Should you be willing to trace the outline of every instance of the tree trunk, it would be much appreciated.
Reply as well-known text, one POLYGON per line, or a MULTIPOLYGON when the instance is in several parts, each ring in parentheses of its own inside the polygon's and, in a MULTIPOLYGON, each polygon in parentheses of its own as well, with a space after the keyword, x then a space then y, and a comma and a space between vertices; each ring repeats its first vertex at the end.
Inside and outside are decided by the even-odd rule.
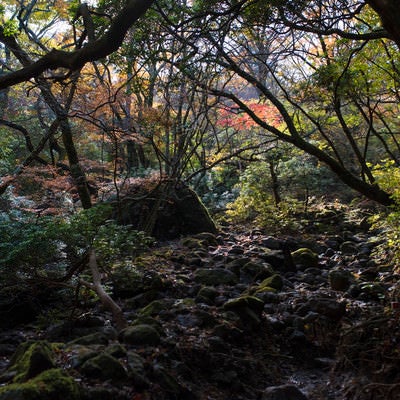
POLYGON ((400 4, 398 0, 367 0, 367 2, 375 11, 380 17, 383 26, 400 49, 400 4))
POLYGON ((275 206, 278 207, 281 202, 281 197, 279 191, 279 183, 277 174, 275 170, 275 166, 273 161, 268 161, 271 178, 272 184, 272 189, 274 198, 275 206))
POLYGON ((70 168, 70 172, 76 186, 81 203, 83 208, 87 209, 91 208, 92 204, 90 194, 88 187, 85 173, 81 167, 75 145, 73 139, 71 128, 68 120, 64 119, 60 123, 62 134, 62 138, 68 159, 70 168))

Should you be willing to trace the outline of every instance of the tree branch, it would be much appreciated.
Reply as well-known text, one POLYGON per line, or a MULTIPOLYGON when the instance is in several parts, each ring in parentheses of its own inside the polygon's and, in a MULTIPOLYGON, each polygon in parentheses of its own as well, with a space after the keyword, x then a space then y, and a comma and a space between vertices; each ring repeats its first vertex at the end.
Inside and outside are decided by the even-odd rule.
MULTIPOLYGON (((84 47, 75 51, 70 52, 54 49, 35 62, 28 65, 26 63, 22 69, 0 76, 0 90, 38 76, 47 70, 54 70, 58 68, 65 68, 71 71, 78 70, 83 67, 85 63, 97 60, 105 57, 116 51, 121 45, 129 28, 143 15, 155 0, 128 0, 127 4, 117 15, 111 24, 108 31, 99 39, 88 44, 84 47)), ((0 26, 0 41, 3 41, 5 37, 3 28, 0 26)))

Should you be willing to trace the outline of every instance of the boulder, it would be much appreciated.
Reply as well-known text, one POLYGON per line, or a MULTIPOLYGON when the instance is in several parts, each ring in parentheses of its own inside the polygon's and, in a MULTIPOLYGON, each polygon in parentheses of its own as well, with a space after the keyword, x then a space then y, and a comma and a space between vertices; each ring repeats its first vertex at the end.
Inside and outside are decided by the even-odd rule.
POLYGON ((173 182, 166 180, 161 183, 158 179, 153 182, 146 182, 146 185, 129 188, 130 192, 115 205, 114 218, 119 222, 123 224, 130 225, 135 229, 142 230, 158 239, 172 239, 180 236, 200 233, 204 232, 215 233, 217 232, 216 226, 206 208, 194 191, 184 184, 180 182, 173 182))
POLYGON ((161 339, 160 335, 156 329, 152 326, 144 324, 140 324, 142 325, 137 325, 126 328, 120 333, 120 339, 125 343, 141 346, 149 345, 151 346, 155 346, 159 344, 161 339))
POLYGON ((259 285, 256 291, 256 292, 260 292, 265 291, 266 288, 270 288, 274 289, 278 291, 282 289, 283 287, 283 280, 280 274, 275 274, 263 280, 259 285))
POLYGON ((232 311, 236 313, 240 318, 245 328, 250 328, 257 327, 261 322, 261 316, 264 306, 263 301, 253 296, 246 295, 229 300, 222 306, 227 311, 232 311))
POLYGON ((59 369, 49 369, 36 376, 36 377, 23 383, 14 383, 0 388, 0 400, 80 400, 81 397, 79 387, 72 377, 69 376, 59 369))
POLYGON ((291 253, 291 255, 293 262, 297 265, 301 265, 305 267, 317 267, 318 265, 318 255, 311 250, 311 249, 303 247, 291 253))
POLYGON ((235 285, 239 280, 237 276, 232 272, 226 269, 222 268, 201 268, 196 271, 194 277, 195 282, 205 285, 218 285, 222 284, 229 285, 235 285))
POLYGON ((351 241, 344 241, 340 246, 339 250, 345 255, 352 255, 357 254, 357 244, 351 241))
POLYGON ((208 305, 213 305, 214 301, 218 294, 218 292, 214 287, 210 286, 203 286, 199 291, 195 299, 196 303, 204 303, 208 305))
POLYGON ((330 286, 333 290, 340 291, 344 291, 348 290, 354 279, 353 275, 348 271, 340 268, 335 268, 329 272, 329 280, 330 286))
POLYGON ((80 368, 80 372, 84 375, 89 378, 93 378, 105 380, 117 381, 125 380, 128 376, 126 371, 122 364, 114 357, 104 352, 98 355, 87 360, 80 368))
POLYGON ((273 275, 274 273, 272 266, 266 263, 259 263, 252 261, 248 261, 240 270, 240 277, 242 281, 246 283, 250 283, 256 280, 261 280, 269 277, 273 275))
POLYGON ((21 344, 17 349, 10 361, 10 364, 6 373, 9 376, 13 376, 13 382, 24 382, 32 378, 49 369, 53 369, 55 366, 52 349, 49 343, 45 341, 38 341, 36 342, 26 342, 21 344))

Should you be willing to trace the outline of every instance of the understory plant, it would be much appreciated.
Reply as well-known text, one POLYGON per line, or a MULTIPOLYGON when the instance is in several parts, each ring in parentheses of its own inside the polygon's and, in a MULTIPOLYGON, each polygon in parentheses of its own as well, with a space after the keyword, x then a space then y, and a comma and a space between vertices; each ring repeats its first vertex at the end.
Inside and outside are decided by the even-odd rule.
POLYGON ((125 259, 131 260, 150 245, 153 240, 141 232, 134 230, 129 226, 117 225, 115 221, 110 220, 111 207, 107 205, 100 205, 87 210, 83 210, 71 216, 47 217, 38 217, 30 213, 26 214, 6 215, 2 214, 0 222, 0 295, 8 293, 8 288, 14 287, 16 294, 20 289, 29 290, 34 295, 39 289, 48 293, 53 290, 65 290, 66 286, 73 287, 85 281, 92 282, 94 277, 85 269, 86 265, 90 266, 90 254, 96 254, 96 265, 102 273, 112 273, 112 267, 116 260, 125 259))
POLYGON ((375 247, 373 254, 377 260, 386 264, 390 264, 394 271, 400 272, 400 170, 391 159, 382 162, 374 168, 375 175, 380 186, 392 194, 392 198, 395 200, 395 204, 386 211, 372 216, 372 228, 378 233, 375 239, 380 244, 375 247))
POLYGON ((295 215, 302 210, 301 202, 287 196, 277 204, 272 193, 271 182, 268 167, 265 163, 261 163, 249 166, 240 178, 239 182, 236 186, 239 192, 238 197, 232 202, 227 204, 227 209, 226 213, 228 221, 234 223, 254 223, 261 228, 268 228, 269 231, 285 232, 299 229, 295 215))

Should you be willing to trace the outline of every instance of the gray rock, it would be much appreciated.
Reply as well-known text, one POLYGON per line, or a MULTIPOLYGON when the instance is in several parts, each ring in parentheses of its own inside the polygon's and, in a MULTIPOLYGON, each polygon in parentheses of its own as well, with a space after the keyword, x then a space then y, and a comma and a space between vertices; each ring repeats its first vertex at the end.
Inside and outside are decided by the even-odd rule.
POLYGON ((307 267, 317 267, 318 265, 318 255, 308 248, 301 248, 291 253, 292 258, 294 263, 297 265, 301 265, 307 267))
POLYGON ((346 306, 345 302, 339 302, 333 299, 327 298, 312 298, 297 310, 297 313, 302 316, 307 315, 310 311, 318 313, 334 320, 339 320, 345 315, 346 311, 346 306))
POLYGON ((276 386, 268 387, 264 392, 262 396, 262 400, 307 400, 307 398, 296 386, 287 384, 289 385, 276 386))
POLYGON ((274 273, 272 266, 266 263, 259 263, 251 261, 243 265, 243 266, 240 270, 240 275, 241 281, 248 283, 252 282, 255 280, 259 279, 261 280, 269 277, 273 275, 274 273))
POLYGON ((329 282, 332 289, 338 291, 347 291, 354 279, 353 275, 348 271, 340 268, 332 269, 329 273, 329 282))
POLYGON ((196 271, 194 277, 194 281, 206 285, 220 285, 218 284, 235 285, 239 281, 238 277, 232 272, 226 269, 220 268, 201 268, 196 271))
POLYGON ((146 324, 141 324, 143 325, 138 325, 129 327, 123 330, 120 334, 120 339, 125 343, 136 345, 152 345, 154 346, 160 343, 160 335, 154 327, 146 324))
POLYGON ((90 378, 102 379, 106 380, 117 381, 125 380, 128 376, 126 371, 122 364, 115 358, 110 355, 106 353, 102 353, 97 356, 89 359, 81 366, 80 371, 82 374, 90 378))
POLYGON ((205 286, 200 289, 195 299, 196 303, 204 303, 210 305, 211 305, 215 302, 214 301, 218 294, 218 291, 213 287, 209 286, 205 286))
POLYGON ((284 254, 282 250, 271 250, 267 249, 260 257, 265 261, 272 266, 273 269, 281 269, 285 267, 285 258, 284 254))
POLYGON ((276 250, 277 250, 281 249, 282 245, 282 240, 277 239, 271 236, 270 236, 262 239, 261 242, 262 245, 269 249, 276 250))
POLYGON ((108 339, 106 335, 100 332, 96 332, 91 334, 75 339, 68 344, 78 344, 87 346, 88 345, 96 344, 107 345, 108 343, 108 339))
POLYGON ((351 241, 344 241, 340 246, 340 251, 345 255, 352 255, 357 253, 357 244, 351 241))

